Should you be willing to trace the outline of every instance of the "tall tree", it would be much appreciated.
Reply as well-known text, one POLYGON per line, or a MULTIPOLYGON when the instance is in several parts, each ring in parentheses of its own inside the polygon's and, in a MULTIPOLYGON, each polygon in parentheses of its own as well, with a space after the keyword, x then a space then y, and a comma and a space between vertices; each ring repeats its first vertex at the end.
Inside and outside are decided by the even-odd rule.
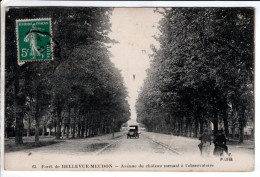
POLYGON ((188 127, 192 127, 195 138, 198 132, 202 133, 205 127, 209 128, 211 122, 214 126, 214 134, 216 135, 219 123, 223 121, 226 133, 228 136, 228 123, 230 119, 228 113, 230 105, 237 110, 239 114, 240 136, 240 142, 242 142, 243 136, 243 129, 247 120, 244 115, 245 111, 253 109, 253 103, 247 109, 244 105, 252 100, 253 91, 252 82, 253 84, 254 48, 253 40, 254 33, 253 29, 254 15, 254 11, 250 8, 173 8, 157 11, 163 15, 159 27, 161 34, 157 39, 161 45, 159 49, 153 48, 154 52, 152 56, 153 60, 137 102, 137 106, 138 120, 148 126, 157 126, 161 122, 166 122, 171 124, 171 131, 177 132, 177 134, 183 134, 188 127), (153 103, 158 106, 154 107, 146 102, 153 103), (153 95, 154 91, 159 95, 153 95), (247 94, 246 98, 241 96, 247 94))

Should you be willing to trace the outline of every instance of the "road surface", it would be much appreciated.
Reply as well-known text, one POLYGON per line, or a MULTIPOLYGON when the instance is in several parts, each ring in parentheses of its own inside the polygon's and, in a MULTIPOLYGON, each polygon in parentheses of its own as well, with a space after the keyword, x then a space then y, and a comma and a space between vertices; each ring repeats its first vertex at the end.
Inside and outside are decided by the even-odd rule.
POLYGON ((153 140, 146 135, 144 135, 148 133, 142 133, 144 134, 140 134, 139 138, 135 138, 127 139, 127 137, 128 136, 124 135, 114 144, 106 148, 101 152, 98 154, 123 154, 121 155, 127 154, 131 155, 132 153, 133 155, 140 154, 160 154, 179 155, 173 151, 165 146, 162 145, 158 142, 153 140))
MULTIPOLYGON (((211 171, 217 171, 220 169, 229 171, 238 170, 234 167, 238 166, 244 169, 252 169, 254 162, 254 148, 241 147, 241 145, 229 146, 230 151, 232 154, 232 161, 222 162, 220 161, 220 157, 213 157, 212 152, 215 145, 211 145, 211 157, 207 158, 202 158, 198 149, 199 140, 195 138, 180 137, 169 135, 147 132, 142 132, 139 139, 127 139, 126 134, 128 132, 118 132, 113 139, 112 134, 111 134, 89 138, 71 139, 58 141, 54 144, 45 146, 5 153, 5 169, 12 170, 85 170, 89 169, 79 169, 78 165, 85 166, 91 164, 95 164, 99 167, 110 167, 112 168, 90 169, 93 170, 110 170, 114 169, 119 170, 131 170, 134 165, 134 170, 157 170, 176 171, 181 170, 186 171, 187 167, 174 167, 182 164, 186 165, 193 164, 204 164, 208 165, 212 164, 215 166, 207 169, 211 171), (138 167, 141 163, 145 167, 138 167), (162 167, 159 165, 167 165, 162 167), (61 166, 58 168, 55 166, 61 166)), ((195 168, 187 168, 194 170, 201 170, 194 167, 195 168)))

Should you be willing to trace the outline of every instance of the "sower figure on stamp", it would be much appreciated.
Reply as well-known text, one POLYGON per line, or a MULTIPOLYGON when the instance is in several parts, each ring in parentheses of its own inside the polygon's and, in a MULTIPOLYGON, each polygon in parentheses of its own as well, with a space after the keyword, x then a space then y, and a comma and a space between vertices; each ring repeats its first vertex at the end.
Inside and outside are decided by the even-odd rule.
POLYGON ((223 155, 223 151, 225 151, 228 155, 228 148, 226 144, 226 138, 224 134, 223 135, 223 130, 219 130, 217 135, 214 140, 215 148, 213 154, 216 156, 221 156, 223 155))
POLYGON ((210 153, 211 137, 210 133, 208 129, 205 129, 203 133, 200 137, 199 140, 201 140, 201 143, 197 146, 199 146, 201 152, 201 156, 208 157, 210 153))
POLYGON ((30 42, 30 51, 31 49, 30 55, 33 56, 34 59, 36 56, 36 55, 39 56, 41 55, 40 51, 38 50, 37 41, 37 34, 41 36, 45 36, 44 37, 47 35, 40 34, 39 31, 36 30, 34 25, 33 25, 31 30, 29 32, 24 39, 25 42, 30 42))

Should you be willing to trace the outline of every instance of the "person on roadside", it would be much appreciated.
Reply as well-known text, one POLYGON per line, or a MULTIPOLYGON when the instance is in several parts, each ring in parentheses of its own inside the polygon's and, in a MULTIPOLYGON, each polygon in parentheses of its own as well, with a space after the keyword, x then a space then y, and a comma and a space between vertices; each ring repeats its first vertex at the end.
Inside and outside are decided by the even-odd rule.
POLYGON ((216 156, 222 156, 224 151, 225 152, 226 152, 227 155, 228 153, 228 148, 226 144, 226 140, 227 142, 225 135, 223 134, 223 130, 219 130, 218 133, 215 138, 213 142, 214 142, 215 146, 215 148, 213 154, 216 156))
POLYGON ((212 141, 211 139, 211 135, 208 129, 205 129, 201 136, 200 136, 199 140, 201 140, 201 143, 197 146, 199 146, 201 152, 201 156, 205 157, 209 157, 210 153, 210 149, 211 141, 212 141))

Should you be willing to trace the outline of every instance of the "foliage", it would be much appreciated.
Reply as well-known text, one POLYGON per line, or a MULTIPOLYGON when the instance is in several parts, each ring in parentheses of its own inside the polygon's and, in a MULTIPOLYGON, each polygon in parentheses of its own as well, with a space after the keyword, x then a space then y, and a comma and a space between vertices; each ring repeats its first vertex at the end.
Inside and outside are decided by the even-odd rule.
POLYGON ((252 112, 254 107, 253 98, 254 49, 254 11, 250 8, 172 8, 161 11, 156 11, 164 15, 159 26, 161 34, 157 39, 160 44, 159 49, 153 48, 152 63, 147 72, 148 76, 145 81, 139 96, 136 107, 139 121, 146 125, 150 131, 172 131, 177 134, 182 134, 187 135, 188 131, 193 132, 196 137, 199 123, 200 125, 200 133, 206 128, 210 128, 211 121, 214 125, 214 134, 217 132, 219 123, 224 122, 226 134, 228 135, 228 123, 233 117, 228 117, 228 112, 233 111, 239 112, 239 119, 240 129, 243 129, 248 118, 243 115, 248 111, 252 112))
POLYGON ((112 10, 111 8, 70 8, 66 7, 62 8, 48 7, 50 8, 10 8, 6 15, 6 91, 6 128, 15 127, 15 132, 17 139, 16 144, 22 143, 23 122, 26 121, 27 128, 31 128, 28 125, 35 121, 35 142, 39 141, 40 130, 45 131, 46 128, 54 128, 57 140, 66 132, 68 137, 69 132, 74 136, 90 136, 104 133, 108 133, 114 130, 118 131, 122 123, 126 122, 130 117, 129 106, 126 100, 127 94, 120 71, 110 62, 109 44, 116 42, 108 37, 111 25, 109 21, 112 10), (50 17, 52 21, 52 34, 49 34, 53 40, 54 46, 53 52, 54 57, 53 61, 39 62, 32 62, 26 63, 20 66, 17 65, 17 50, 10 50, 16 48, 15 29, 15 20, 21 17, 25 19, 42 18, 50 17))

